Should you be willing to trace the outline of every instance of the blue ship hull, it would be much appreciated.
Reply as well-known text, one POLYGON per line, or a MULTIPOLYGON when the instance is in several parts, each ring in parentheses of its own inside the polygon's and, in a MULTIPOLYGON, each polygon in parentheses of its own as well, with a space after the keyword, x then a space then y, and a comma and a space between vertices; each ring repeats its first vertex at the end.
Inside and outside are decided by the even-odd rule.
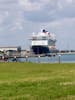
POLYGON ((44 46, 32 46, 31 48, 34 54, 45 54, 50 53, 50 51, 48 47, 44 46))

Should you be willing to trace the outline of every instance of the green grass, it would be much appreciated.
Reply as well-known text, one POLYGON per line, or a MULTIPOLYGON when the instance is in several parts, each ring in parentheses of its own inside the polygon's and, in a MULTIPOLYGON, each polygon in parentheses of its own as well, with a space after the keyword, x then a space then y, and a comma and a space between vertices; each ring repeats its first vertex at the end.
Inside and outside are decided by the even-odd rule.
POLYGON ((0 100, 75 100, 75 64, 43 64, 27 63, 18 63, 20 62, 15 63, 11 63, 7 62, 9 63, 0 63, 0 100))

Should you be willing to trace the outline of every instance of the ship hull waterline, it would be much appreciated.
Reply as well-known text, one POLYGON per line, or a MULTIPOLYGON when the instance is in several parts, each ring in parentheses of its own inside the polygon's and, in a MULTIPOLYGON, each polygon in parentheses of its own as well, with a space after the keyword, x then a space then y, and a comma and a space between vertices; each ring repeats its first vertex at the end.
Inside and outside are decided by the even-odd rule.
POLYGON ((45 54, 50 53, 50 51, 48 47, 44 46, 32 46, 31 48, 34 54, 45 54))

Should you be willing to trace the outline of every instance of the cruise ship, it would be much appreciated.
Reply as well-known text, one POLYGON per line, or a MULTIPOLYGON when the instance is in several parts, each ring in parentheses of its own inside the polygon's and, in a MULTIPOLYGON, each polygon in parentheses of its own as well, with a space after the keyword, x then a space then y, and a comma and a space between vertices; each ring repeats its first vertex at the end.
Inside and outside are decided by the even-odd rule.
POLYGON ((31 40, 31 45, 30 48, 31 46, 31 51, 35 54, 46 54, 55 52, 56 48, 55 46, 56 40, 55 35, 49 32, 44 29, 42 30, 36 34, 37 33, 33 33, 30 40, 31 40))

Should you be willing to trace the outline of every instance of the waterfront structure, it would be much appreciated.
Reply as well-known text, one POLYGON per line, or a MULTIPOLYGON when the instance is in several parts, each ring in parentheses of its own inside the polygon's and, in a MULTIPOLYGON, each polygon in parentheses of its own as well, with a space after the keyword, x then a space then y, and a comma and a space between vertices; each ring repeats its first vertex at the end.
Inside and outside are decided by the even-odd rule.
POLYGON ((42 31, 37 34, 35 33, 32 34, 32 36, 30 40, 31 40, 31 47, 30 45, 31 51, 35 54, 43 54, 52 53, 56 51, 56 47, 55 46, 56 40, 55 35, 43 29, 42 31))
POLYGON ((0 51, 8 51, 12 50, 13 51, 17 51, 19 47, 13 47, 9 46, 11 47, 0 47, 0 51))
POLYGON ((8 47, 0 47, 0 53, 3 54, 4 58, 6 56, 10 57, 8 56, 14 56, 12 57, 16 56, 20 56, 21 52, 21 47, 20 46, 14 47, 10 47, 12 46, 8 47))

